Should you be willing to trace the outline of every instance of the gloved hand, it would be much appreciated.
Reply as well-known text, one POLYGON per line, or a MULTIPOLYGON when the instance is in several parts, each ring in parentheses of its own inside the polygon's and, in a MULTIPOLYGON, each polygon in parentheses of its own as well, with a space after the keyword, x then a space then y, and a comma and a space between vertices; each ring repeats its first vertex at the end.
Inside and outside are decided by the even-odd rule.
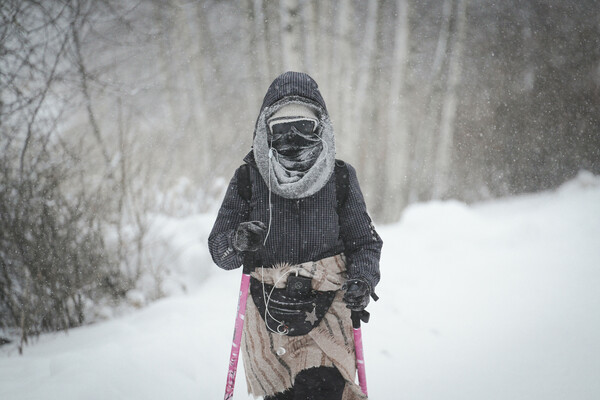
POLYGON ((370 300, 370 296, 371 290, 369 284, 365 281, 361 279, 349 279, 341 288, 347 292, 344 295, 343 300, 347 303, 346 307, 354 311, 361 311, 365 309, 368 304, 370 300))
POLYGON ((237 251, 244 252, 253 252, 258 250, 262 245, 267 228, 265 224, 260 221, 250 221, 248 222, 243 222, 239 224, 235 232, 232 245, 237 251))

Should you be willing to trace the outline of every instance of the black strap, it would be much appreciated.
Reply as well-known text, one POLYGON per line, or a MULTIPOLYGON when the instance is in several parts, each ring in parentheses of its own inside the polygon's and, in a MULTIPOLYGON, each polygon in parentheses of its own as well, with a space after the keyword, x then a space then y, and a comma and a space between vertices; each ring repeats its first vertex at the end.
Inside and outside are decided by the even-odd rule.
MULTIPOLYGON (((237 190, 240 197, 249 204, 252 196, 252 183, 250 177, 250 165, 246 164, 241 165, 236 172, 237 176, 237 190)), ((250 274, 254 269, 260 265, 257 254, 253 252, 243 252, 243 274, 250 274)))
POLYGON ((335 165, 334 169, 336 184, 336 209, 338 216, 341 214, 341 209, 345 204, 348 196, 349 188, 349 177, 348 168, 345 162, 341 160, 335 159, 335 165))
MULTIPOLYGON (((342 208, 346 202, 349 190, 349 178, 348 167, 344 161, 336 159, 334 170, 336 186, 336 211, 339 216, 342 208)), ((252 195, 252 183, 250 177, 250 164, 244 164, 238 168, 237 177, 237 187, 239 196, 245 201, 250 202, 252 195)))
POLYGON ((238 168, 237 175, 237 185, 238 193, 241 198, 247 202, 250 202, 252 195, 252 183, 250 177, 250 164, 244 164, 238 168))

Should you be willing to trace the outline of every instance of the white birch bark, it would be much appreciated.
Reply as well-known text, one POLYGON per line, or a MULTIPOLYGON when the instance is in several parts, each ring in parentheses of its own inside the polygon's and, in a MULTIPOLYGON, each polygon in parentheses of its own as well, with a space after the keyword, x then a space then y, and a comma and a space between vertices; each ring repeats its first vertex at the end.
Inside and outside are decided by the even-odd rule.
POLYGON ((302 39, 300 29, 301 20, 300 19, 298 0, 285 0, 280 2, 281 37, 282 47, 282 61, 284 70, 300 71, 303 69, 302 56, 302 39))
POLYGON ((260 106, 262 102, 262 92, 265 91, 268 84, 267 79, 269 69, 266 57, 266 47, 262 11, 262 0, 246 0, 245 3, 244 13, 246 17, 243 22, 243 34, 242 39, 244 44, 245 52, 244 60, 242 65, 244 65, 243 71, 247 73, 246 96, 245 102, 250 110, 257 110, 260 106))
POLYGON ((409 156, 409 149, 407 111, 404 95, 404 86, 408 53, 409 27, 408 23, 409 9, 407 0, 396 0, 397 18, 394 40, 393 61, 394 69, 389 86, 389 103, 387 107, 387 137, 386 156, 384 160, 386 166, 385 170, 383 218, 388 221, 394 221, 398 219, 402 209, 406 204, 407 179, 409 156))
POLYGON ((301 0, 301 12, 303 33, 302 37, 303 41, 303 59, 304 71, 310 74, 311 76, 314 75, 315 67, 316 43, 315 37, 316 33, 315 19, 315 12, 313 3, 309 0, 301 0))
POLYGON ((276 72, 271 67, 268 61, 267 38, 266 36, 265 17, 263 9, 263 0, 252 0, 252 10, 254 21, 254 36, 256 40, 253 51, 255 52, 255 57, 258 61, 259 67, 257 69, 258 76, 254 79, 258 79, 258 86, 264 91, 266 91, 267 86, 270 82, 269 79, 273 79, 276 72))
MULTIPOLYGON (((187 68, 180 68, 180 72, 176 74, 178 87, 182 88, 179 96, 185 98, 184 102, 178 106, 186 112, 182 115, 184 119, 183 134, 180 145, 180 157, 184 157, 186 165, 195 165, 203 174, 207 174, 212 164, 212 156, 213 152, 210 146, 211 141, 208 137, 205 142, 204 138, 198 141, 192 140, 196 135, 203 135, 206 118, 206 113, 202 85, 201 67, 202 63, 201 54, 199 51, 196 57, 189 63, 184 64, 187 68), (189 143, 204 143, 191 152, 189 148, 189 143)), ((182 47, 182 51, 193 54, 192 44, 198 40, 195 30, 196 25, 189 16, 193 14, 181 7, 175 7, 176 31, 178 35, 178 42, 182 47)))
POLYGON ((351 21, 353 17, 353 6, 350 0, 341 0, 338 4, 338 9, 336 29, 333 65, 334 73, 329 79, 335 80, 335 94, 332 98, 333 102, 334 118, 334 126, 336 130, 337 137, 343 139, 338 142, 344 145, 351 144, 352 140, 348 140, 348 135, 351 110, 352 103, 355 99, 352 92, 351 71, 353 68, 351 60, 354 60, 351 39, 351 21))
MULTIPOLYGON (((375 1, 368 2, 367 20, 365 22, 365 34, 363 40, 361 41, 362 45, 358 53, 358 64, 354 94, 352 96, 353 100, 352 115, 353 124, 348 133, 352 143, 361 143, 365 138, 363 134, 367 129, 365 118, 368 109, 367 104, 371 98, 367 93, 369 86, 372 82, 372 67, 376 44, 376 37, 378 18, 378 8, 379 2, 375 1)), ((362 168, 366 162, 366 155, 358 153, 359 157, 358 167, 362 168)))
POLYGON ((329 2, 317 1, 315 4, 318 16, 319 32, 320 39, 317 43, 317 63, 320 72, 326 79, 319 83, 326 102, 333 96, 334 90, 333 67, 333 50, 335 46, 335 38, 332 32, 332 21, 334 2, 329 2))
POLYGON ((444 0, 442 7, 442 22, 439 33, 434 57, 428 79, 429 84, 424 92, 423 99, 425 105, 422 112, 417 117, 417 131, 413 143, 413 153, 410 163, 408 202, 413 202, 427 197, 433 180, 432 176, 435 162, 436 132, 439 118, 442 75, 442 67, 447 57, 448 42, 450 37, 450 20, 452 16, 453 0, 444 0))
MULTIPOLYGON (((162 102, 165 106, 165 125, 174 132, 170 138, 158 138, 158 145, 166 147, 168 155, 177 153, 177 142, 181 139, 182 123, 181 111, 178 100, 176 72, 173 64, 173 57, 175 42, 172 37, 175 30, 166 16, 162 14, 159 6, 156 6, 155 20, 165 28, 165 31, 158 40, 156 65, 158 70, 157 75, 163 79, 164 89, 162 95, 163 96, 162 102)), ((173 168, 174 164, 166 157, 161 160, 160 170, 167 174, 173 173, 173 168)))
POLYGON ((262 1, 263 17, 265 41, 267 54, 267 62, 269 66, 270 75, 268 81, 269 84, 275 77, 281 73, 284 68, 282 60, 281 51, 282 51, 280 21, 281 8, 276 2, 268 1, 262 1))
POLYGON ((447 87, 443 102, 440 124, 440 132, 435 167, 435 177, 433 189, 433 198, 442 198, 447 192, 449 188, 450 172, 452 165, 453 144, 457 103, 457 88, 460 81, 461 69, 461 64, 466 27, 466 9, 468 0, 459 0, 457 11, 457 24, 455 41, 449 63, 447 87))

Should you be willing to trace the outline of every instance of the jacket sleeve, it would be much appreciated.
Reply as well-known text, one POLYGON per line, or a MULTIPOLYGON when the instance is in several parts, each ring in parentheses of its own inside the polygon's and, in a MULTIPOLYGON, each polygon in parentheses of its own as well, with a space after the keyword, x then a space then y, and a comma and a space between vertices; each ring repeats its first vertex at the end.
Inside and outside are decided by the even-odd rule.
POLYGON ((249 204, 239 195, 237 182, 238 178, 238 169, 231 180, 228 187, 223 201, 218 213, 215 223, 209 236, 208 243, 210 253, 214 262, 220 267, 226 270, 229 270, 241 267, 243 260, 242 254, 235 250, 232 243, 234 234, 240 222, 246 221, 249 215, 249 204))
POLYGON ((375 229, 371 219, 367 212, 366 205, 360 188, 355 169, 347 163, 349 179, 348 198, 339 213, 341 237, 344 243, 347 260, 349 278, 364 278, 370 285, 373 290, 380 279, 379 261, 383 242, 375 229))

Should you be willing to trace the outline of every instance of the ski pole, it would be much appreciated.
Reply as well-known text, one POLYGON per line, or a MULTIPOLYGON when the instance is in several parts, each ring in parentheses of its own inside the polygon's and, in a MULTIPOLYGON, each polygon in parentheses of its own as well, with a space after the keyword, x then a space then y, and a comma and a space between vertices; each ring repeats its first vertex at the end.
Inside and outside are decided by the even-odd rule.
POLYGON ((360 311, 351 311, 351 317, 353 329, 353 334, 355 346, 356 362, 360 389, 368 397, 365 365, 361 329, 361 319, 366 323, 369 319, 369 313, 364 310, 360 311))
POLYGON ((238 302, 234 331, 233 340, 229 362, 229 366, 225 391, 224 400, 232 399, 234 390, 237 367, 241 349, 241 342, 248 295, 250 279, 251 268, 244 263, 238 302))

